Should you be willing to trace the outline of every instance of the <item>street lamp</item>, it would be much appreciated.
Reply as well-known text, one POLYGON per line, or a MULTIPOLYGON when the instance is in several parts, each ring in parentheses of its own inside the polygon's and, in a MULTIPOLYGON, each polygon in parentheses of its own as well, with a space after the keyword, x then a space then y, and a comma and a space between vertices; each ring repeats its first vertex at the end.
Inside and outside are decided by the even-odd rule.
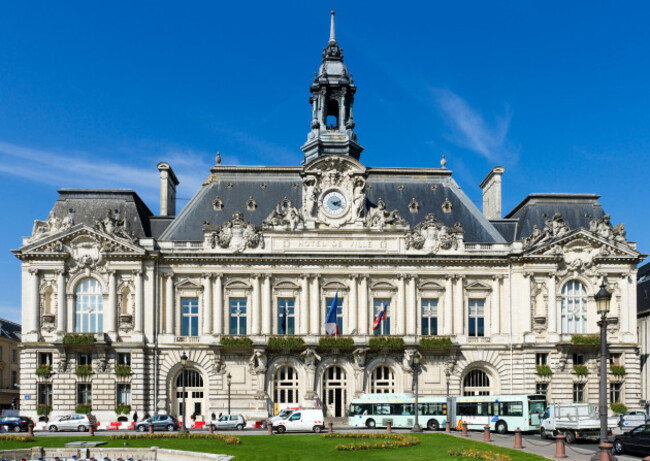
POLYGON ((183 406, 182 404, 183 409, 182 413, 183 423, 182 432, 186 433, 189 432, 186 423, 186 377, 187 379, 186 369, 188 358, 185 352, 181 356, 182 371, 183 381, 183 406))
POLYGON ((610 302, 613 294, 607 290, 606 283, 606 278, 604 278, 599 290, 594 297, 596 302, 597 312, 602 317, 598 323, 600 330, 600 393, 599 397, 600 431, 600 460, 610 460, 609 451, 612 446, 608 443, 607 406, 607 315, 610 309, 610 302))
POLYGON ((228 397, 228 414, 231 414, 231 385, 232 377, 230 373, 228 373, 226 379, 227 377, 228 397))
POLYGON ((418 420, 419 410, 418 399, 419 393, 418 380, 418 376, 420 368, 420 364, 421 358, 417 351, 413 358, 413 362, 412 366, 414 374, 415 390, 415 423, 410 432, 423 432, 422 428, 419 424, 419 418, 418 420))

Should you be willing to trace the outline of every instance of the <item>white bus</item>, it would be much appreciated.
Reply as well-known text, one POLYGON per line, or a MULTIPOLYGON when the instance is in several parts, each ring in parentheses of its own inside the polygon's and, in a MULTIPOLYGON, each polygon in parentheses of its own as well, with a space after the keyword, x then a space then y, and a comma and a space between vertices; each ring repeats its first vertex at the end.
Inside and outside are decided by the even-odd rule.
POLYGON ((471 430, 482 430, 488 423, 491 429, 499 433, 511 432, 519 428, 522 432, 540 430, 541 417, 547 407, 546 396, 542 394, 534 394, 532 395, 519 395, 471 396, 457 397, 453 399, 452 417, 449 421, 454 421, 455 427, 460 428, 461 421, 471 430))
MULTIPOLYGON (((349 425, 355 427, 365 427, 369 428, 380 427, 386 427, 388 420, 392 420, 392 427, 412 428, 415 423, 415 398, 411 393, 393 394, 386 393, 384 394, 364 394, 359 398, 352 400, 349 411, 349 425)), ((438 430, 446 426, 448 402, 446 397, 420 397, 418 401, 419 412, 418 421, 420 425, 430 430, 438 430)))

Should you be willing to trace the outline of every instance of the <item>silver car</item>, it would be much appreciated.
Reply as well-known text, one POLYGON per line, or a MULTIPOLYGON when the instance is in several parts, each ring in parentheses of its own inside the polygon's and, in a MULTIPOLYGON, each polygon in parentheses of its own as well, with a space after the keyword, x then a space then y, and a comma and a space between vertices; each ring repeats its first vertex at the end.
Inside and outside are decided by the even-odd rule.
POLYGON ((63 431, 75 431, 86 432, 91 424, 95 427, 97 427, 97 421, 94 415, 87 414, 72 414, 59 417, 48 424, 48 430, 52 432, 63 431))
POLYGON ((229 415, 225 415, 221 416, 218 420, 210 422, 215 430, 233 429, 242 430, 246 427, 246 422, 243 416, 239 414, 233 414, 229 415))

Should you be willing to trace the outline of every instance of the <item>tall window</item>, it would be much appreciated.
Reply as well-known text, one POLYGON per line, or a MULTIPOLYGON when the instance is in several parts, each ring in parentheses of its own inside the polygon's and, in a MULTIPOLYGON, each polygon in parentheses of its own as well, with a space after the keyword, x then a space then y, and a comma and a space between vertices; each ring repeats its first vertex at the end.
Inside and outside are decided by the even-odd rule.
POLYGON ((77 285, 75 293, 76 303, 76 317, 75 332, 90 333, 103 332, 103 315, 102 288, 99 282, 92 278, 85 278, 77 285))
POLYGON ((421 322, 422 335, 438 335, 438 299, 422 299, 422 304, 421 311, 422 315, 421 322))
POLYGON ((92 365, 92 354, 86 353, 79 353, 78 358, 78 365, 92 365))
POLYGON ((562 288, 561 315, 561 332, 567 334, 586 333, 587 323, 587 299, 586 290, 583 284, 575 279, 566 283, 562 288))
POLYGON ((585 363, 585 358, 584 354, 576 353, 574 353, 572 357, 573 363, 573 365, 584 365, 585 363))
POLYGON ((379 366, 373 370, 371 378, 371 393, 395 393, 395 378, 393 370, 387 366, 379 366))
POLYGON ((573 402, 576 403, 584 403, 585 401, 585 384, 583 383, 575 383, 577 384, 573 384, 573 402))
POLYGON ((547 353, 537 353, 536 356, 536 365, 541 366, 548 365, 548 358, 549 354, 547 353))
POLYGON ((246 298, 230 298, 230 335, 246 335, 246 309, 247 311, 246 302, 247 302, 246 298))
POLYGON ((131 353, 118 353, 117 356, 117 364, 120 365, 125 365, 130 366, 131 364, 131 353))
POLYGON ((548 387, 549 387, 547 383, 537 383, 536 386, 536 394, 543 394, 548 396, 548 387))
POLYGON ((80 405, 88 405, 92 404, 92 395, 91 384, 77 384, 77 403, 80 405))
POLYGON ((610 386, 610 403, 621 403, 622 401, 622 383, 611 383, 610 386))
POLYGON ((38 384, 38 405, 45 405, 52 406, 52 384, 38 384))
POLYGON ((291 335, 295 334, 295 298, 278 298, 278 334, 282 334, 291 335))
POLYGON ((198 298, 181 298, 181 336, 198 336, 199 322, 199 315, 198 298))
POLYGON ((39 356, 39 365, 49 365, 51 366, 53 364, 52 359, 52 353, 39 353, 38 358, 39 356))
POLYGON ((274 403, 282 404, 291 403, 299 403, 299 397, 298 393, 299 383, 297 372, 292 366, 282 366, 275 372, 273 381, 274 387, 273 397, 274 403))
POLYGON ((381 312, 385 310, 385 319, 380 319, 378 326, 375 330, 373 322, 373 334, 376 335, 390 335, 390 299, 378 298, 374 298, 374 306, 373 313, 374 311, 373 321, 376 322, 381 312))
MULTIPOLYGON (((337 297, 336 314, 336 323, 338 327, 338 330, 342 335, 343 331, 343 303, 344 297, 337 297)), ((334 298, 326 298, 325 315, 325 319, 329 311, 330 307, 331 308, 334 298)))
POLYGON ((484 299, 469 299, 469 310, 468 332, 469 336, 484 336, 485 333, 484 328, 485 315, 484 310, 484 299))
POLYGON ((127 405, 131 405, 131 388, 130 384, 118 384, 117 387, 116 398, 117 396, 117 404, 127 405))
POLYGON ((16 371, 12 371, 11 374, 11 384, 12 388, 15 388, 18 384, 18 372, 16 371))

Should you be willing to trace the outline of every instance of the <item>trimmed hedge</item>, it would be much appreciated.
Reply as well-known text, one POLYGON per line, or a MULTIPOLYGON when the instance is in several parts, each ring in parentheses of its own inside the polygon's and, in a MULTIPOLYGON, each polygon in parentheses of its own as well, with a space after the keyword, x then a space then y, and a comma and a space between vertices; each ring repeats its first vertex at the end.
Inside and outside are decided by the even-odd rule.
POLYGON ((574 372, 579 376, 586 376, 589 374, 588 367, 584 365, 574 365, 573 368, 574 372))
POLYGON ((542 376, 551 376, 552 374, 552 370, 549 365, 537 365, 536 367, 536 371, 537 375, 542 376))
POLYGON ((594 346, 600 346, 600 335, 572 335, 571 340, 572 345, 594 346))
POLYGON ((220 345, 225 348, 252 348, 252 341, 249 337, 231 336, 222 336, 220 340, 220 345))
POLYGON ((401 337, 381 336, 375 336, 370 338, 368 344, 371 349, 378 350, 401 350, 404 346, 404 342, 401 337))
POLYGON ((345 350, 350 350, 354 348, 354 342, 353 338, 349 337, 333 336, 327 336, 319 338, 319 347, 323 349, 334 350, 332 349, 345 350))
POLYGON ((283 351, 294 351, 299 350, 305 347, 304 339, 296 336, 273 336, 268 339, 267 346, 268 350, 283 351))
POLYGON ((131 374, 131 367, 128 365, 116 365, 115 368, 115 372, 116 376, 121 376, 119 377, 128 376, 131 374))
POLYGON ((423 350, 437 350, 446 351, 450 350, 453 344, 449 336, 434 336, 430 337, 424 337, 419 340, 419 347, 423 350))
POLYGON ((94 334, 66 334, 63 338, 63 345, 77 345, 94 344, 96 341, 94 334))

